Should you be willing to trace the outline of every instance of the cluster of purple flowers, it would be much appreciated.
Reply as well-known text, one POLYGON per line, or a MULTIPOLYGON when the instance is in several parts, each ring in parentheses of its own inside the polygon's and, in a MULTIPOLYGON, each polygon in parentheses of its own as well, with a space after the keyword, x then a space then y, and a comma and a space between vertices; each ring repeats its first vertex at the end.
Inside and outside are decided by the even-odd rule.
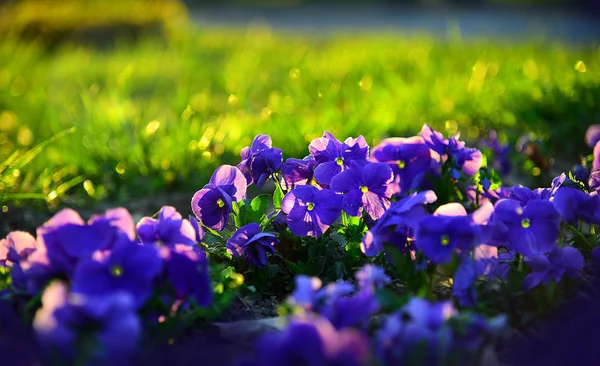
MULTIPOLYGON (((482 155, 479 150, 466 147, 457 135, 448 139, 425 124, 420 135, 409 138, 392 138, 384 140, 369 153, 369 147, 364 137, 348 138, 342 142, 326 131, 322 137, 314 139, 309 146, 310 155, 302 159, 290 158, 283 162, 281 150, 273 147, 268 135, 257 135, 250 146, 243 149, 241 154, 242 162, 236 167, 225 165, 217 169, 207 185, 196 193, 192 200, 192 210, 203 226, 220 232, 227 227, 235 203, 244 199, 248 185, 255 183, 259 188, 270 178, 286 192, 281 202, 281 218, 295 236, 321 236, 344 215, 359 217, 375 222, 385 230, 398 228, 399 232, 415 228, 407 227, 388 212, 402 210, 402 205, 392 204, 393 199, 411 196, 431 185, 431 177, 438 177, 442 172, 442 166, 448 166, 450 176, 455 180, 463 173, 469 176, 476 175, 482 165, 482 155)), ((270 245, 259 244, 244 234, 228 244, 228 249, 235 257, 243 257, 253 264, 265 267, 266 253, 273 253, 275 241, 270 239, 270 245)), ((437 221, 442 221, 449 226, 458 227, 453 221, 464 221, 469 219, 447 219, 440 216, 432 220, 431 225, 437 225, 437 221)), ((461 245, 454 239, 451 246, 444 247, 447 253, 461 245)), ((380 248, 382 238, 377 238, 375 243, 364 245, 380 248)), ((253 226, 252 235, 262 234, 253 226)), ((368 249, 370 255, 376 254, 376 249, 368 249)), ((412 211, 413 207, 406 207, 407 213, 412 211)), ((378 233, 379 237, 386 234, 378 233)))
MULTIPOLYGON (((11 277, 9 292, 19 295, 42 296, 42 307, 35 316, 34 329, 46 353, 67 363, 102 364, 108 361, 126 364, 141 337, 144 321, 141 312, 163 318, 191 306, 210 306, 212 297, 207 255, 199 244, 204 240, 205 230, 219 237, 230 256, 260 268, 267 267, 280 241, 277 234, 265 231, 275 222, 297 237, 320 237, 337 228, 348 229, 352 219, 359 236, 360 249, 368 258, 384 254, 394 266, 398 251, 421 275, 425 269, 453 268, 449 282, 456 305, 473 308, 477 303, 477 285, 482 279, 506 281, 512 269, 525 270, 522 287, 525 292, 566 278, 578 278, 584 265, 584 256, 565 232, 587 224, 593 229, 600 221, 600 133, 591 129, 586 140, 594 149, 593 169, 588 179, 585 166, 573 176, 560 175, 546 188, 508 187, 491 183, 481 150, 467 147, 458 134, 448 138, 425 124, 417 137, 385 139, 371 150, 363 136, 340 141, 328 132, 310 142, 308 157, 283 159, 282 149, 274 148, 268 135, 258 135, 242 152, 238 166, 224 165, 215 170, 209 182, 194 194, 190 205, 195 216, 185 220, 173 207, 163 206, 156 218, 144 217, 136 226, 126 209, 113 209, 84 221, 75 211, 65 208, 38 229, 36 237, 24 232, 13 232, 0 242, 0 268, 11 277), (259 189, 271 180, 277 187, 273 199, 274 212, 268 215, 262 202, 247 202, 247 189, 254 183, 259 189), (163 304, 169 314, 156 314, 146 307, 152 298, 163 304), (468 201, 460 203, 451 192, 462 190, 468 201), (256 215, 240 216, 245 209, 260 210, 256 215)), ((255 357, 245 363, 251 365, 309 364, 313 365, 434 364, 476 353, 503 321, 495 323, 471 313, 459 313, 451 302, 434 303, 415 297, 397 311, 377 319, 383 308, 378 296, 391 279, 380 266, 366 265, 355 273, 355 282, 339 281, 324 285, 318 277, 296 276, 296 288, 287 302, 296 312, 285 331, 266 335, 259 340, 255 357)), ((508 150, 492 132, 486 144, 502 162, 496 169, 509 171, 508 150)), ((600 261, 600 247, 590 248, 591 254, 600 261)))
POLYGON ((41 345, 48 356, 63 362, 82 362, 86 364, 102 364, 109 361, 119 364, 126 364, 141 337, 143 323, 138 314, 152 296, 159 296, 166 306, 195 303, 201 306, 209 306, 213 300, 206 253, 198 246, 204 235, 197 222, 184 219, 173 207, 165 206, 160 211, 157 219, 145 217, 135 227, 132 217, 126 209, 120 208, 109 210, 105 214, 93 216, 86 222, 72 209, 63 209, 37 230, 37 238, 25 232, 13 232, 0 242, 0 266, 11 267, 11 291, 16 294, 36 295, 42 293, 42 307, 35 316, 34 327, 41 345), (157 295, 156 288, 168 289, 157 295))
POLYGON ((349 282, 335 282, 323 287, 321 281, 315 277, 300 276, 296 278, 296 288, 288 302, 299 310, 291 319, 284 331, 277 333, 267 333, 257 341, 254 359, 244 361, 242 365, 284 365, 291 364, 314 365, 368 365, 372 364, 391 365, 432 365, 450 361, 450 356, 461 357, 455 364, 470 364, 469 360, 477 360, 475 354, 504 324, 504 316, 491 321, 474 314, 464 314, 461 318, 450 302, 433 303, 421 298, 411 298, 408 303, 397 311, 372 323, 372 316, 380 307, 375 293, 391 281, 380 266, 368 265, 361 268, 356 274, 358 290, 349 282), (370 340, 367 334, 371 324, 379 329, 370 340))

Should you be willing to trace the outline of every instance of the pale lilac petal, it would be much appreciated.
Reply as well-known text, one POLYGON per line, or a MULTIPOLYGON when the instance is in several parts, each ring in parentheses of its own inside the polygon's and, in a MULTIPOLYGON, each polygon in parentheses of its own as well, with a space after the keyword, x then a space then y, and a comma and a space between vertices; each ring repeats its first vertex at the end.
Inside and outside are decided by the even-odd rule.
POLYGON ((449 203, 438 207, 434 213, 435 216, 466 216, 467 212, 465 208, 460 203, 452 202, 454 203, 449 203))
POLYGON ((494 211, 494 206, 488 201, 481 205, 476 211, 472 213, 471 217, 472 217, 474 223, 478 225, 486 225, 489 221, 494 211))
POLYGON ((114 208, 106 211, 104 215, 95 215, 90 218, 89 222, 92 223, 99 220, 104 218, 110 220, 111 225, 117 227, 127 235, 129 239, 134 240, 136 236, 135 224, 131 215, 127 209, 123 208, 114 208))
POLYGON ((462 167, 462 171, 466 174, 472 176, 479 172, 480 168, 481 168, 482 162, 483 157, 481 151, 477 150, 475 150, 470 156, 470 160, 465 161, 462 167))
POLYGON ((193 195, 191 203, 191 207, 193 212, 197 218, 200 218, 201 216, 199 202, 205 194, 209 192, 210 190, 209 188, 205 188, 198 191, 193 195))
POLYGON ((341 146, 337 140, 331 140, 325 137, 321 137, 312 140, 309 146, 309 150, 310 154, 314 156, 317 163, 322 163, 328 161, 334 161, 339 155, 339 150, 341 146), (336 141, 340 145, 336 147, 336 141))
POLYGON ((240 201, 244 199, 247 189, 247 181, 242 172, 236 167, 229 165, 223 165, 216 169, 211 178, 209 185, 213 188, 218 187, 222 189, 235 201, 240 201))
POLYGON ((256 135, 252 142, 251 147, 251 151, 255 153, 259 152, 268 148, 272 148, 272 141, 269 135, 263 134, 260 134, 256 135))
POLYGON ((391 205, 390 201, 386 198, 378 195, 372 192, 367 192, 363 194, 362 199, 364 210, 370 215, 372 219, 376 220, 380 218, 391 205))

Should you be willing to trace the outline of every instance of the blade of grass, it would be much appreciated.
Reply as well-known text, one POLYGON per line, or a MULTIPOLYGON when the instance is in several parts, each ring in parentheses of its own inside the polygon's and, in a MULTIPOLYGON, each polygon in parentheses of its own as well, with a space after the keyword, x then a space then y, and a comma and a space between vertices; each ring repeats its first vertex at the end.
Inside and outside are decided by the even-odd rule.
POLYGON ((77 128, 73 127, 62 131, 56 134, 50 138, 42 142, 34 147, 28 151, 15 161, 11 162, 11 166, 7 170, 3 171, 0 177, 0 181, 6 179, 6 177, 11 175, 15 170, 19 169, 19 170, 30 162, 39 154, 50 144, 68 134, 73 133, 77 128))

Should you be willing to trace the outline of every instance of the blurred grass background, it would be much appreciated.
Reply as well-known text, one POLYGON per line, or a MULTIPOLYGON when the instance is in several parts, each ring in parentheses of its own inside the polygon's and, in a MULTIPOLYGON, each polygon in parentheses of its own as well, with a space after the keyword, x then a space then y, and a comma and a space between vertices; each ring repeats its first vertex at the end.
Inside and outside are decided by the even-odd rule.
POLYGON ((192 193, 203 186, 219 163, 238 164, 240 151, 258 133, 270 134, 276 147, 282 148, 286 157, 307 156, 307 144, 328 129, 340 139, 361 134, 373 145, 387 136, 416 134, 425 122, 449 134, 460 130, 465 139, 475 142, 492 128, 513 145, 521 134, 529 132, 544 142, 543 152, 574 160, 590 151, 583 143, 583 134, 588 125, 600 122, 600 48, 596 45, 568 45, 549 40, 516 42, 462 41, 459 32, 442 41, 427 35, 407 37, 389 33, 362 36, 344 34, 316 37, 272 32, 268 26, 260 25, 243 30, 203 28, 201 24, 189 24, 186 7, 178 1, 9 1, 0 12, 0 162, 16 152, 21 153, 73 126, 77 130, 49 144, 43 152, 0 184, 0 192, 40 192, 52 205, 67 192, 72 203, 83 205, 102 199, 121 204, 130 199, 174 191, 192 193))

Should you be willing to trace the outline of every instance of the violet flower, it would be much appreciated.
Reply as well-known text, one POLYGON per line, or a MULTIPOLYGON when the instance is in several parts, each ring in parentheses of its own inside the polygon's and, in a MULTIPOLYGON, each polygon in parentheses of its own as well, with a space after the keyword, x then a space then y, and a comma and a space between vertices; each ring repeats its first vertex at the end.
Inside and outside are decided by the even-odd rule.
POLYGON ((557 245, 553 249, 548 255, 536 255, 523 258, 525 263, 531 268, 532 272, 525 277, 523 284, 524 291, 528 291, 537 286, 541 283, 546 284, 553 280, 559 282, 563 276, 571 278, 578 278, 584 265, 584 259, 582 254, 576 248, 570 247, 561 247, 557 245))
POLYGON ((313 179, 314 170, 316 165, 316 161, 313 155, 310 155, 302 159, 288 158, 285 163, 281 167, 281 173, 282 177, 281 182, 284 189, 289 190, 295 188, 296 186, 310 184, 313 179))
POLYGON ((9 233, 5 239, 0 240, 0 266, 11 267, 18 264, 23 260, 27 259, 27 257, 37 249, 37 243, 35 238, 29 233, 22 231, 14 231, 9 233))
POLYGON ((221 230, 227 225, 232 209, 232 201, 240 201, 245 197, 247 188, 246 180, 240 170, 235 167, 228 165, 221 165, 213 174, 209 182, 205 187, 194 194, 191 204, 192 210, 199 221, 208 227, 217 230, 221 230))
POLYGON ((42 307, 36 314, 33 325, 37 337, 49 360, 63 364, 70 364, 77 363, 88 365, 126 365, 130 363, 142 335, 142 328, 136 313, 133 298, 129 293, 123 292, 113 293, 107 296, 90 297, 68 293, 65 285, 59 282, 55 282, 46 289, 42 297, 42 307))
POLYGON ((160 255, 164 262, 165 274, 168 281, 173 290, 177 300, 182 299, 192 298, 201 306, 208 307, 212 302, 212 291, 209 273, 208 259, 205 252, 199 248, 179 244, 172 247, 161 247, 159 250, 160 255))
POLYGON ((496 203, 492 221, 496 224, 493 238, 487 243, 496 246, 502 245, 506 246, 513 251, 526 256, 532 256, 544 254, 548 252, 554 247, 559 235, 561 219, 561 215, 556 209, 553 203, 545 200, 531 200, 523 208, 518 201, 510 199, 502 199, 496 203))
POLYGON ((386 318, 384 323, 375 336, 378 356, 383 365, 414 364, 423 364, 428 365, 439 364, 445 360, 451 349, 453 332, 446 322, 458 313, 451 302, 432 303, 427 300, 418 298, 411 298, 408 303, 400 310, 386 318), (416 358, 420 360, 410 362, 416 358))
POLYGON ((464 142, 459 140, 460 134, 456 134, 455 136, 448 139, 445 139, 441 133, 434 130, 427 124, 424 124, 420 134, 426 144, 429 148, 440 156, 446 155, 452 158, 455 164, 454 168, 462 171, 466 174, 472 176, 478 172, 482 165, 483 157, 482 152, 474 148, 466 148, 464 142))
POLYGON ((367 336, 362 332, 349 328, 338 330, 326 318, 305 315, 307 316, 293 318, 282 332, 272 332, 264 334, 256 343, 253 362, 246 363, 246 365, 275 366, 285 365, 346 366, 354 366, 367 365, 369 360, 369 342, 367 336))
POLYGON ((594 125, 590 125, 586 131, 585 137, 585 141, 586 143, 590 148, 594 148, 598 141, 600 141, 600 125, 596 124, 594 125))
POLYGON ((342 201, 342 209, 350 216, 361 216, 361 207, 366 212, 375 220, 381 217, 390 206, 389 199, 393 193, 392 189, 389 185, 393 179, 393 172, 387 163, 369 163, 364 166, 356 163, 352 163, 349 169, 343 171, 332 178, 330 182, 330 186, 331 190, 339 193, 344 193, 342 201))
POLYGON ((426 215, 423 205, 434 202, 438 199, 433 191, 422 191, 424 192, 415 193, 394 203, 365 235, 361 243, 361 251, 368 256, 374 256, 382 251, 386 242, 390 243, 394 245, 403 252, 409 231, 409 229, 416 227, 417 223, 426 215))
POLYGON ((594 170, 590 175, 589 179, 588 184, 591 190, 598 191, 600 190, 600 170, 594 170))
POLYGON ((86 295, 105 296, 118 291, 126 291, 132 295, 136 308, 143 306, 152 293, 154 280, 160 273, 162 269, 162 261, 155 247, 139 245, 124 236, 110 252, 96 252, 93 258, 81 260, 75 269, 72 281, 72 292, 81 293, 86 295))
POLYGON ((432 159, 430 149, 425 143, 422 137, 417 136, 406 138, 389 138, 385 139, 371 151, 371 161, 376 162, 384 162, 389 164, 394 174, 394 179, 391 185, 395 194, 404 194, 418 189, 420 184, 423 180, 421 177, 431 171, 432 165, 437 165, 436 161, 432 159))
POLYGON ((63 209, 56 214, 47 222, 37 229, 37 239, 41 248, 46 251, 49 259, 55 267, 70 275, 78 260, 91 257, 93 252, 110 249, 122 234, 129 235, 127 229, 121 230, 119 223, 127 222, 114 215, 93 217, 87 224, 73 209, 63 209))
POLYGON ((240 154, 243 161, 237 167, 244 175, 248 186, 255 182, 258 188, 262 187, 269 177, 279 169, 282 163, 282 150, 277 148, 272 148, 272 143, 271 139, 268 135, 260 134, 253 139, 251 146, 243 148, 240 154))
POLYGON ((197 233, 191 222, 183 218, 181 214, 177 212, 175 208, 171 206, 163 206, 160 211, 157 219, 146 217, 142 218, 137 225, 137 232, 142 243, 148 245, 170 245, 183 244, 193 246, 197 244, 197 233))
POLYGON ((419 223, 416 232, 416 246, 434 263, 445 263, 452 259, 452 253, 464 254, 486 240, 489 231, 486 225, 492 210, 491 204, 485 205, 480 208, 469 216, 463 206, 457 203, 450 203, 439 207, 432 215, 424 217, 419 223))
POLYGON ((260 268, 264 268, 267 264, 267 253, 275 253, 274 245, 280 242, 275 235, 268 233, 263 233, 258 223, 250 223, 237 230, 227 242, 227 251, 235 257, 243 257, 249 264, 254 265, 260 268))
POLYGON ((350 166, 350 161, 356 161, 360 163, 366 163, 368 156, 369 148, 364 137, 360 136, 355 139, 349 137, 343 143, 339 141, 330 133, 325 131, 324 136, 313 140, 309 146, 309 153, 314 156, 317 165, 314 172, 314 177, 317 183, 323 186, 328 186, 333 177, 350 166))
POLYGON ((576 226, 579 220, 589 224, 600 224, 600 197, 597 192, 587 193, 575 188, 563 186, 555 193, 553 202, 556 208, 561 215, 566 223, 576 226))
POLYGON ((313 186, 306 186, 299 186, 286 194, 282 201, 282 210, 287 216, 288 226, 294 235, 301 236, 320 236, 338 219, 341 213, 341 203, 342 197, 329 189, 320 190, 313 186))

